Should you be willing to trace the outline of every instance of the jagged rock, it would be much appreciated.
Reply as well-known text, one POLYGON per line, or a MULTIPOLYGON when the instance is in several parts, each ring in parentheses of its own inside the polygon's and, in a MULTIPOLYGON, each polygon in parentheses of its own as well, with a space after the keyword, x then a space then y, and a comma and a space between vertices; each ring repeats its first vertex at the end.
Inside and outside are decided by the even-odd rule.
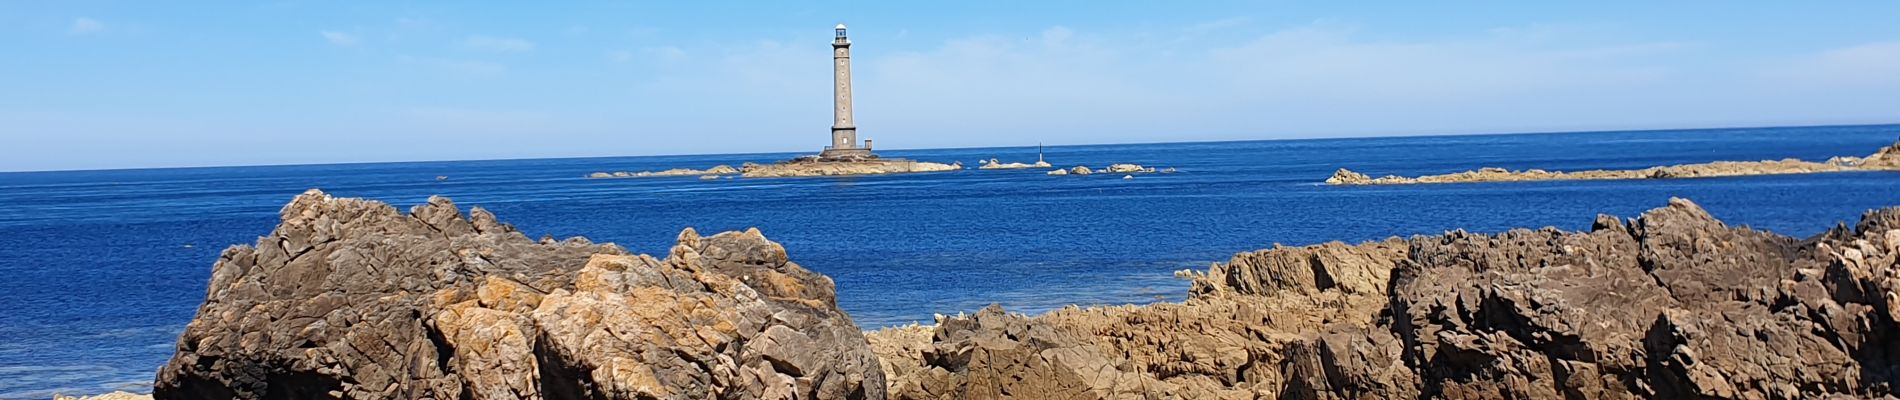
POLYGON ((1853 161, 1854 166, 1867 169, 1892 170, 1900 170, 1900 140, 1894 144, 1885 147, 1866 157, 1853 161))
POLYGON ((1795 398, 1892 396, 1900 364, 1900 207, 1870 212, 1852 229, 1842 226, 1807 241, 1725 225, 1691 201, 1675 199, 1630 221, 1599 215, 1589 232, 1520 229, 1492 235, 1457 232, 1352 245, 1335 243, 1243 253, 1202 273, 1186 273, 1194 282, 1186 303, 1065 309, 1034 317, 1012 316, 995 309, 942 321, 920 355, 886 354, 887 362, 909 362, 915 368, 894 367, 892 394, 900 398, 1000 398, 1004 397, 1143 398, 1795 398))
POLYGON ((1135 164, 1112 164, 1105 168, 1104 168, 1102 172, 1109 173, 1132 173, 1143 172, 1146 170, 1142 166, 1135 164))
POLYGON ((159 373, 153 393, 159 399, 369 398, 506 399, 531 398, 884 398, 884 375, 863 336, 836 304, 832 281, 788 261, 783 248, 754 230, 703 237, 686 229, 665 259, 629 254, 614 245, 595 245, 583 240, 533 242, 477 207, 464 216, 449 199, 435 198, 404 213, 379 202, 334 198, 314 190, 297 197, 282 210, 280 226, 254 246, 230 247, 215 265, 205 301, 178 341, 176 354, 159 373))
POLYGON ((1074 175, 1089 175, 1095 172, 1089 168, 1085 166, 1077 166, 1069 169, 1069 174, 1074 175))
POLYGON ((1340 168, 1329 178, 1324 182, 1334 185, 1346 185, 1369 184, 1373 180, 1370 176, 1352 171, 1344 168, 1340 168))

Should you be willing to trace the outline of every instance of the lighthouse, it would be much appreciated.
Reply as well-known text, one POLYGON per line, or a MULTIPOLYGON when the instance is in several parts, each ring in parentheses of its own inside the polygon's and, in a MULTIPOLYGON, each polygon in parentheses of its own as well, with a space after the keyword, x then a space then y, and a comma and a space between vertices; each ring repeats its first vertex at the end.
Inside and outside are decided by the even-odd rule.
POLYGON ((870 140, 866 140, 862 146, 858 145, 856 128, 853 116, 850 65, 850 42, 847 36, 845 24, 840 23, 835 28, 835 37, 832 43, 833 50, 834 84, 834 114, 830 143, 819 155, 820 160, 837 161, 846 161, 870 159, 876 158, 871 152, 870 140))

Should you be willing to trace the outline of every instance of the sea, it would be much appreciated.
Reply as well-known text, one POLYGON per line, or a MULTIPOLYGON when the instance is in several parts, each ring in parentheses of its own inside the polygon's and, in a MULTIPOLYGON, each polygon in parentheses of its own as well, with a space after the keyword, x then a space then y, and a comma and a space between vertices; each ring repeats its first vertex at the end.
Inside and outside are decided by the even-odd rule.
MULTIPOLYGON (((252 242, 274 228, 281 205, 308 188, 389 202, 405 209, 437 194, 489 210, 531 237, 584 237, 662 256, 686 226, 706 234, 755 227, 785 246, 794 262, 835 279, 840 306, 864 329, 932 321, 933 315, 969 312, 994 303, 1016 312, 1037 313, 1073 304, 1086 306, 1182 301, 1188 284, 1171 272, 1205 267, 1243 251, 1335 241, 1356 242, 1456 230, 1499 232, 1515 228, 1587 229, 1597 214, 1633 217, 1674 197, 1690 198, 1727 223, 1805 238, 1856 218, 1870 209, 1900 205, 1900 172, 1862 172, 1669 180, 1578 181, 1341 187, 1321 183, 1341 166, 1374 176, 1436 174, 1488 167, 1559 170, 1620 169, 1712 161, 1863 156, 1900 139, 1900 125, 1881 125, 1057 146, 1046 147, 1044 157, 1058 166, 1134 163, 1179 171, 1171 174, 1048 176, 1041 170, 974 170, 889 176, 703 180, 692 178, 585 179, 588 172, 652 170, 775 161, 800 154, 744 154, 0 173, 0 400, 116 390, 148 391, 156 370, 172 355, 176 338, 203 300, 209 272, 221 250, 252 242)), ((881 156, 976 165, 978 161, 1035 162, 1037 146, 881 151, 881 156)))

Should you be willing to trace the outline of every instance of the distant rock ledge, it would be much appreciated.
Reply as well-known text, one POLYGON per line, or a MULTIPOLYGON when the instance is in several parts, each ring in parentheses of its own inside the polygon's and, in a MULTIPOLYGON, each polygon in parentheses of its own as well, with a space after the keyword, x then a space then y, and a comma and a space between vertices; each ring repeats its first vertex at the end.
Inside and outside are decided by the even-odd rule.
POLYGON ((1661 166, 1635 170, 1593 170, 1566 172, 1535 169, 1516 171, 1490 167, 1449 174, 1406 177, 1390 175, 1376 178, 1344 168, 1339 169, 1324 182, 1333 185, 1374 185, 1569 180, 1671 179, 1736 176, 1796 174, 1854 171, 1889 171, 1900 170, 1900 143, 1896 143, 1866 157, 1835 157, 1823 162, 1813 162, 1794 159, 1754 161, 1720 161, 1708 163, 1661 166))
POLYGON ((587 178, 600 179, 650 177, 674 177, 697 176, 704 178, 732 175, 752 178, 870 175, 950 171, 962 169, 961 163, 946 164, 902 159, 879 159, 848 161, 825 161, 802 158, 773 164, 746 163, 737 169, 728 165, 720 165, 705 169, 676 168, 660 171, 620 172, 597 172, 589 174, 587 178))
POLYGON ((1080 175, 1089 175, 1097 173, 1110 174, 1160 173, 1168 174, 1178 172, 1175 168, 1158 169, 1154 167, 1145 167, 1139 164, 1117 163, 1098 169, 1092 169, 1086 166, 1078 166, 1067 169, 1058 169, 1047 172, 1048 175, 1057 176, 1080 175))
POLYGON ((1053 168, 1052 164, 1045 161, 1038 161, 1034 163, 1026 163, 1014 162, 1006 163, 1002 162, 992 157, 991 159, 980 161, 979 169, 991 170, 996 169, 1021 169, 1044 168, 1053 168))

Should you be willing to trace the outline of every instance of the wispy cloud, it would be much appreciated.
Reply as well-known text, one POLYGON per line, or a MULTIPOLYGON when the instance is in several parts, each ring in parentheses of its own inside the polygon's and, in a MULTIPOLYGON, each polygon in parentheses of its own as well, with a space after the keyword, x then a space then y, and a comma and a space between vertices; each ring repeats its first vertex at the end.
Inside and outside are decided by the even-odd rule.
POLYGON ((481 36, 470 36, 461 42, 461 46, 465 48, 479 50, 501 52, 521 52, 531 50, 535 48, 535 44, 527 40, 516 38, 481 36))
POLYGON ((442 72, 465 77, 486 77, 500 75, 506 71, 507 67, 501 64, 487 61, 454 59, 430 57, 401 56, 397 58, 400 64, 418 66, 432 69, 442 72))
POLYGON ((90 34, 102 32, 106 30, 106 26, 103 22, 87 17, 80 17, 73 20, 69 28, 69 33, 74 34, 90 34))
POLYGON ((356 36, 352 34, 344 32, 324 30, 319 32, 322 37, 331 44, 339 46, 353 46, 359 43, 360 39, 356 36))
POLYGON ((1247 25, 1253 22, 1251 17, 1233 17, 1199 23, 1182 28, 1184 32, 1194 35, 1203 34, 1247 25))
POLYGON ((1767 68, 1765 75, 1772 79, 1790 84, 1821 88, 1848 87, 1900 86, 1900 42, 1875 42, 1833 49, 1802 56, 1785 63, 1767 68))

